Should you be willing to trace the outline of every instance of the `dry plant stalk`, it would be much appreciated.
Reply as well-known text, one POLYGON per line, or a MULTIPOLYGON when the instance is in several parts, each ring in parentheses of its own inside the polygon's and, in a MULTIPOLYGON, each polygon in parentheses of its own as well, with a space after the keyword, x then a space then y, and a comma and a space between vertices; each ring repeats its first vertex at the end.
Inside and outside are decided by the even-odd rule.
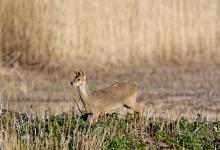
POLYGON ((168 0, 146 0, 134 1, 130 0, 123 2, 119 1, 97 0, 91 1, 69 0, 62 1, 57 0, 51 1, 4 0, 0 0, 0 14, 1 18, 0 27, 0 50, 2 54, 3 63, 10 65, 19 64, 24 67, 39 67, 48 66, 49 61, 51 66, 62 66, 64 63, 67 68, 74 65, 90 65, 90 67, 103 67, 107 64, 117 65, 119 63, 123 65, 148 64, 154 65, 167 63, 176 64, 186 64, 197 63, 202 64, 219 63, 219 59, 220 53, 218 43, 219 38, 218 17, 218 8, 220 4, 217 0, 199 0, 195 1, 189 0, 182 0, 178 1, 168 0))

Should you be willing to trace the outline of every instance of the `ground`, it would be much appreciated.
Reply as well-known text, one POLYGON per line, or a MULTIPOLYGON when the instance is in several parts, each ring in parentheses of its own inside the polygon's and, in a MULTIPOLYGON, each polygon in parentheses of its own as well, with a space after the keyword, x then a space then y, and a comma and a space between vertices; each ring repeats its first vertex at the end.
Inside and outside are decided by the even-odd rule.
MULTIPOLYGON (((194 119, 199 114, 210 120, 214 120, 219 119, 220 113, 220 83, 220 72, 219 68, 215 66, 203 67, 174 67, 157 67, 159 68, 142 67, 131 69, 115 69, 110 71, 108 70, 86 70, 88 82, 90 89, 102 88, 120 80, 135 80, 138 84, 138 101, 145 104, 145 114, 169 118, 174 119, 181 115, 190 120, 194 119)), ((70 86, 70 81, 74 75, 74 70, 65 72, 56 71, 40 72, 33 72, 21 70, 9 69, 3 69, 0 73, 1 90, 0 90, 3 102, 3 108, 13 111, 19 112, 36 113, 45 118, 45 111, 47 111, 51 114, 70 111, 74 107, 74 111, 78 111, 75 105, 75 98, 79 104, 77 90, 70 86)))

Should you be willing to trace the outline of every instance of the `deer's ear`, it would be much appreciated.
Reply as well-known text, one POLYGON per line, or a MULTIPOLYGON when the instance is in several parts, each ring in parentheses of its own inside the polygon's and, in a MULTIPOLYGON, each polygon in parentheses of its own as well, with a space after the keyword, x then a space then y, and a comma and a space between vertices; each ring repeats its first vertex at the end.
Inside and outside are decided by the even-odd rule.
POLYGON ((84 80, 86 79, 86 75, 85 75, 84 71, 80 70, 82 71, 79 71, 80 76, 82 76, 84 80))
POLYGON ((74 71, 76 76, 80 75, 78 74, 80 73, 76 70, 74 71))
POLYGON ((83 79, 86 80, 86 76, 84 74, 83 79))
POLYGON ((79 72, 79 76, 80 75, 84 77, 85 75, 83 71, 81 69, 79 72))

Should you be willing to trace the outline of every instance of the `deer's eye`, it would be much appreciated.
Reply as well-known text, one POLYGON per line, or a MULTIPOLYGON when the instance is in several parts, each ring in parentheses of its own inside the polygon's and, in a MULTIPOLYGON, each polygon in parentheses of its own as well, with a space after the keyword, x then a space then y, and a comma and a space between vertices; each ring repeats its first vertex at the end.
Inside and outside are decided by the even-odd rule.
POLYGON ((77 81, 80 81, 80 78, 78 78, 77 81))

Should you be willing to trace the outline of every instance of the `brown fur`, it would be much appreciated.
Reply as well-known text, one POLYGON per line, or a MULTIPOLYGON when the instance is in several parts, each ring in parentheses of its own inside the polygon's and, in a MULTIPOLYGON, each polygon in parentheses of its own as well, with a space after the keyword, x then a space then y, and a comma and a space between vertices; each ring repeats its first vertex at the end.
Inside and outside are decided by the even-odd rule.
POLYGON ((86 110, 88 113, 92 113, 94 119, 97 121, 99 115, 121 107, 125 106, 134 110, 135 117, 139 117, 142 113, 143 109, 141 105, 140 104, 136 102, 137 92, 137 86, 136 82, 131 81, 117 82, 108 87, 99 90, 95 90, 91 92, 87 89, 86 77, 84 73, 82 71, 80 72, 76 72, 76 75, 71 83, 74 86, 78 87, 79 94, 82 101, 84 105, 86 110))

